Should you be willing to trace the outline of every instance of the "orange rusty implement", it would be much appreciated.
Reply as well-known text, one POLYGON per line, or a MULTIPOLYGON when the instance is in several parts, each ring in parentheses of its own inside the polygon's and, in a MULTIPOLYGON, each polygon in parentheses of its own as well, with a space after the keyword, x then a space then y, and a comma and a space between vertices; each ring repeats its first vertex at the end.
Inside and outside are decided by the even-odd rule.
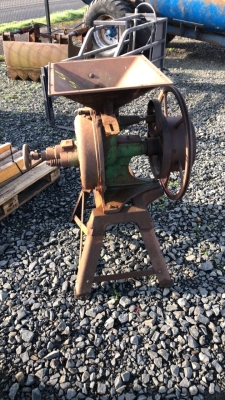
POLYGON ((128 103, 155 88, 164 86, 171 85, 172 81, 167 77, 143 55, 130 56, 99 59, 92 59, 68 61, 57 63, 49 63, 49 77, 48 96, 64 96, 84 105, 96 109, 101 109, 104 104, 109 100, 113 101, 114 108, 118 108, 128 103), (136 72, 141 70, 141 74, 136 72))
POLYGON ((15 35, 11 32, 7 32, 3 33, 3 48, 7 67, 9 74, 12 79, 20 78, 23 80, 29 79, 36 81, 40 79, 41 71, 41 67, 49 62, 57 62, 77 55, 80 49, 80 47, 74 44, 74 36, 76 36, 76 44, 78 40, 83 40, 83 35, 87 33, 87 28, 81 28, 79 33, 79 29, 69 34, 65 34, 65 30, 56 34, 44 34, 40 33, 39 28, 37 31, 27 32, 29 36, 27 41, 15 40, 15 35), (45 42, 40 40, 45 38, 45 42), (51 40, 48 43, 46 39, 51 40))

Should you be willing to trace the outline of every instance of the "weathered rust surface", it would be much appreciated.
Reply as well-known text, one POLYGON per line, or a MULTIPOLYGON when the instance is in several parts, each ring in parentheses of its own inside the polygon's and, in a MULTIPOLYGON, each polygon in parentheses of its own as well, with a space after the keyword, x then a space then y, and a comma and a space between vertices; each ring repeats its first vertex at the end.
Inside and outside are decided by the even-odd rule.
MULTIPOLYGON (((225 4, 224 0, 171 0, 169 2, 164 0, 150 0, 150 3, 154 8, 158 16, 168 18, 168 23, 174 27, 177 26, 181 23, 190 27, 196 28, 196 39, 200 41, 200 32, 208 34, 207 41, 210 41, 210 35, 214 33, 224 37, 225 35, 225 4)), ((190 37, 188 31, 185 36, 190 37)), ((218 40, 216 44, 219 44, 218 40)))
POLYGON ((10 41, 3 41, 3 48, 6 62, 9 73, 12 79, 14 79, 18 77, 25 81, 28 77, 36 82, 40 78, 41 70, 40 71, 41 66, 47 65, 49 61, 50 62, 55 62, 60 61, 69 57, 78 54, 79 49, 74 47, 74 51, 69 56, 68 49, 68 45, 64 44, 52 43, 45 43, 10 41))
MULTIPOLYGON (((50 64, 49 95, 63 95, 86 105, 86 107, 80 108, 75 119, 76 147, 73 140, 65 140, 53 148, 47 148, 41 157, 57 163, 65 152, 66 157, 62 165, 68 166, 69 154, 76 153, 80 169, 82 189, 73 213, 73 219, 81 229, 79 266, 75 291, 76 296, 84 296, 90 292, 93 281, 111 280, 156 274, 160 286, 165 287, 172 283, 154 231, 154 225, 149 213, 147 206, 166 192, 171 199, 181 199, 187 188, 194 158, 194 132, 185 103, 178 89, 170 85, 171 81, 143 56, 66 62, 50 64), (124 224, 134 222, 139 228, 153 267, 145 271, 132 271, 120 274, 97 277, 95 275, 104 235, 108 225, 117 224, 124 224), (160 86, 163 87, 158 100, 148 102, 147 115, 144 120, 148 125, 147 138, 132 135, 120 134, 119 117, 119 107, 137 98, 142 94, 160 86), (158 179, 135 177, 129 165, 132 157, 142 155, 149 156, 153 174, 158 179), (180 172, 181 184, 175 197, 168 184, 170 173, 175 171, 180 172), (172 95, 172 103, 176 114, 171 113, 168 95, 172 95), (85 221, 85 212, 87 208, 92 210, 88 222, 85 221), (94 201, 87 206, 89 194, 93 193, 94 201), (83 248, 82 241, 82 234, 87 235, 83 248)), ((134 118, 133 123, 139 122, 134 118)))
POLYGON ((101 128, 98 124, 98 119, 95 114, 94 111, 89 109, 84 109, 82 114, 82 108, 79 112, 80 114, 76 117, 75 122, 75 128, 79 158, 81 175, 81 182, 83 190, 92 190, 97 187, 101 192, 104 192, 105 182, 105 174, 103 145, 102 141, 101 128), (89 114, 86 115, 86 110, 87 111, 89 110, 89 114))
POLYGON ((60 144, 53 147, 49 147, 45 150, 40 152, 39 154, 37 150, 30 152, 30 147, 26 144, 23 145, 23 157, 24 165, 28 171, 32 166, 31 161, 33 160, 37 160, 41 159, 42 161, 46 161, 48 165, 53 166, 71 167, 73 166, 78 167, 79 165, 77 150, 77 147, 72 139, 68 139, 66 140, 62 140, 60 144))
MULTIPOLYGON (((152 220, 146 207, 146 201, 143 197, 147 195, 147 203, 150 203, 155 197, 154 191, 145 194, 141 194, 133 199, 133 205, 129 206, 124 206, 120 213, 114 214, 105 214, 101 207, 94 209, 87 224, 87 236, 79 265, 75 291, 75 296, 84 296, 89 293, 93 282, 109 280, 115 280, 123 278, 127 279, 132 277, 152 275, 156 275, 161 287, 171 286, 172 282, 157 239, 154 232, 154 225, 152 220), (150 257, 153 267, 144 271, 131 271, 123 274, 115 274, 108 276, 94 277, 96 270, 106 227, 112 224, 128 223, 132 222, 137 224, 150 257)), ((155 188, 159 197, 164 193, 159 186, 155 188)))
POLYGON ((196 145, 194 128, 191 122, 185 102, 180 92, 175 86, 163 88, 159 96, 159 100, 164 106, 164 114, 167 118, 167 121, 171 138, 171 161, 167 177, 162 177, 161 182, 168 197, 172 200, 178 200, 183 196, 187 189, 190 180, 192 167, 194 162, 196 149, 196 145), (172 193, 169 186, 169 181, 170 173, 174 171, 178 171, 180 176, 181 183, 177 193, 172 193), (171 115, 172 110, 168 107, 168 96, 169 94, 173 96, 179 108, 178 114, 175 116, 171 115))
POLYGON ((46 65, 50 62, 57 62, 75 56, 79 53, 80 47, 73 44, 73 37, 75 36, 77 41, 78 40, 82 41, 89 28, 86 26, 69 33, 66 29, 63 29, 59 32, 52 34, 44 33, 40 32, 39 24, 35 24, 25 28, 16 30, 16 32, 4 32, 2 36, 3 40, 3 49, 9 73, 12 79, 16 79, 18 77, 24 80, 29 78, 35 81, 39 80, 41 72, 40 68, 46 65), (25 32, 28 37, 28 41, 16 40, 17 34, 23 35, 25 32), (48 44, 45 39, 49 40, 48 44))
POLYGON ((224 9, 225 5, 224 0, 212 0, 214 1, 210 0, 204 0, 204 3, 207 5, 216 4, 214 5, 221 7, 219 8, 224 9))
POLYGON ((107 101, 111 101, 116 109, 128 103, 149 91, 157 87, 170 85, 173 82, 167 77, 145 57, 142 54, 137 56, 130 56, 119 58, 92 59, 71 61, 60 63, 50 63, 49 68, 49 96, 61 95, 69 98, 79 103, 97 110, 102 110, 107 101), (136 72, 141 70, 141 74, 136 72))
MULTIPOLYGON (((172 0, 170 3, 170 7, 177 6, 182 10, 184 10, 187 5, 188 2, 190 6, 195 7, 196 7, 199 2, 190 0, 187 2, 188 1, 178 0, 172 0)), ((225 6, 224 1, 225 0, 204 0, 200 2, 202 3, 200 4, 205 4, 206 8, 208 6, 214 5, 217 7, 218 7, 223 11, 225 6)), ((167 4, 168 7, 168 5, 165 1, 161 0, 162 1, 155 0, 151 0, 151 4, 152 4, 156 12, 157 12, 161 9, 161 5, 163 4, 167 4)))

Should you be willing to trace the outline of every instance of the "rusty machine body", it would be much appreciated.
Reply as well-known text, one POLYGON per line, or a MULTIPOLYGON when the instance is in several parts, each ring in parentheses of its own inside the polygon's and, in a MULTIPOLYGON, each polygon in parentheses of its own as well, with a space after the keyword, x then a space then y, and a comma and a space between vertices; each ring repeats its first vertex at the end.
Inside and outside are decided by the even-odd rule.
POLYGON ((40 153, 36 151, 30 152, 29 145, 24 145, 23 151, 25 164, 28 170, 32 159, 46 160, 49 165, 57 165, 65 167, 75 166, 80 168, 80 174, 82 188, 73 213, 72 217, 86 237, 83 249, 81 240, 81 250, 75 292, 78 297, 90 293, 93 282, 143 276, 155 274, 161 287, 171 286, 171 279, 154 232, 154 224, 146 206, 166 193, 171 200, 179 200, 187 190, 195 154, 195 134, 184 100, 177 88, 172 85, 172 81, 142 55, 119 58, 80 60, 49 64, 49 96, 61 95, 84 105, 78 112, 75 121, 75 139, 63 140, 60 145, 48 148, 40 153), (106 226, 114 224, 125 224, 129 222, 137 224, 150 257, 152 267, 146 270, 132 271, 120 274, 95 276, 106 226), (144 115, 120 115, 120 107, 157 88, 161 90, 158 99, 148 99, 144 115), (146 155, 149 160, 149 179, 137 179, 129 166, 132 156, 146 155), (144 135, 123 134, 123 128, 141 122, 144 135), (88 222, 83 218, 88 198, 93 193, 94 203, 88 222))

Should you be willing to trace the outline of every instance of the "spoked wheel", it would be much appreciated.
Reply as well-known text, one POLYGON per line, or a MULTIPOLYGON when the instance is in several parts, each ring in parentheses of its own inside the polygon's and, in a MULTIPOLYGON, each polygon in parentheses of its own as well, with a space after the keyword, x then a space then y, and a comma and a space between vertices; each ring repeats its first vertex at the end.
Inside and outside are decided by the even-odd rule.
POLYGON ((172 200, 178 200, 186 193, 190 179, 192 166, 194 162, 195 154, 195 134, 193 125, 190 120, 185 102, 181 94, 177 88, 173 86, 169 86, 162 89, 158 99, 161 104, 163 114, 166 118, 171 136, 171 157, 170 172, 164 177, 160 179, 160 181, 168 197, 172 200))

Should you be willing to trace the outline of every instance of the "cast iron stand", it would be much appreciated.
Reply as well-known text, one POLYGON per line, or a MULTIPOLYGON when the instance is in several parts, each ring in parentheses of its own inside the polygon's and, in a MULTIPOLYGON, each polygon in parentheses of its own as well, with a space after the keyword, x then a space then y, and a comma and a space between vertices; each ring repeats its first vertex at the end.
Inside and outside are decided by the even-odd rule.
POLYGON ((99 192, 93 191, 97 207, 92 210, 90 217, 86 225, 84 224, 83 220, 85 205, 90 193, 91 192, 81 192, 73 213, 73 219, 78 224, 82 231, 86 236, 84 247, 80 257, 77 279, 75 287, 75 296, 85 296, 91 292, 91 287, 93 282, 99 282, 151 275, 156 275, 159 283, 159 287, 170 287, 172 283, 167 267, 160 249, 159 243, 154 232, 154 224, 147 209, 147 205, 163 195, 163 190, 159 184, 155 182, 155 188, 147 191, 136 196, 131 200, 130 205, 125 204, 119 212, 106 213, 99 201, 99 192), (139 227, 141 235, 151 260, 152 268, 144 270, 134 271, 109 275, 95 276, 106 227, 113 224, 124 224, 134 222, 139 227))

